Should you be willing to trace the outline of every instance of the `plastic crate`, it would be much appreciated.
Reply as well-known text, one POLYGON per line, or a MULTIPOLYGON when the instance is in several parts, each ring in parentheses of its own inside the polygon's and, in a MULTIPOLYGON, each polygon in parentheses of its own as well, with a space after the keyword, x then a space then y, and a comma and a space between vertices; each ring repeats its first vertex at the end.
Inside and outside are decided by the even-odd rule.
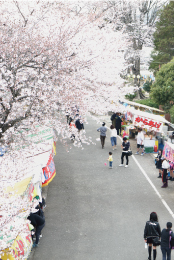
POLYGON ((154 147, 145 147, 145 153, 153 153, 154 151, 154 147))

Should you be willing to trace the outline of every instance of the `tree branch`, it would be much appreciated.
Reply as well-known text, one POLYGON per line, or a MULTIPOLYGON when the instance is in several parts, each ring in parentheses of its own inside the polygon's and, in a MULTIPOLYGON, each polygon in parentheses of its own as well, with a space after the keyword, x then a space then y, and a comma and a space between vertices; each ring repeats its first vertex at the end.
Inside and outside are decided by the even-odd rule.
POLYGON ((13 1, 15 4, 19 12, 24 20, 24 27, 25 27, 28 21, 29 20, 25 18, 19 7, 18 2, 13 0, 13 1))

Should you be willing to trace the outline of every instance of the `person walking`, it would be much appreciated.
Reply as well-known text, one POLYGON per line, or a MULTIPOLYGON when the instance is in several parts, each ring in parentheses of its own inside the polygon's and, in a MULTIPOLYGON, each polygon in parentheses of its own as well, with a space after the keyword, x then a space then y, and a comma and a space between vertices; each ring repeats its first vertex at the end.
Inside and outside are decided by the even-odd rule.
POLYGON ((112 165, 113 163, 112 152, 109 152, 109 158, 107 159, 109 162, 109 167, 110 169, 114 167, 112 165))
POLYGON ((158 154, 156 158, 156 168, 159 169, 159 174, 158 178, 162 178, 162 163, 161 159, 162 155, 162 149, 159 149, 158 154))
POLYGON ((78 131, 78 136, 80 141, 81 141, 81 137, 80 134, 81 130, 84 130, 84 125, 80 116, 75 122, 75 125, 78 131))
POLYGON ((110 134, 111 144, 113 148, 114 151, 116 149, 117 141, 117 132, 113 125, 111 125, 110 128, 110 134))
POLYGON ((152 260, 151 256, 152 252, 152 244, 153 246, 153 260, 157 260, 156 259, 157 254, 156 247, 157 246, 154 240, 154 238, 159 238, 160 240, 161 234, 161 230, 160 226, 158 222, 158 217, 155 211, 150 214, 150 219, 146 223, 144 231, 144 240, 148 245, 148 252, 149 256, 148 259, 151 260, 152 260))
POLYGON ((115 127, 117 131, 117 135, 121 135, 121 126, 122 120, 120 116, 122 115, 120 113, 116 113, 116 118, 114 119, 116 119, 115 123, 115 127))
POLYGON ((170 169, 170 165, 168 161, 164 158, 163 157, 162 168, 162 178, 163 186, 162 184, 161 188, 167 188, 168 186, 168 170, 170 169))
POLYGON ((69 130, 71 135, 70 134, 70 138, 73 142, 75 140, 75 136, 76 130, 77 132, 76 126, 73 119, 72 120, 69 126, 70 126, 69 130))
POLYGON ((137 143, 137 152, 134 154, 139 154, 139 148, 143 149, 142 150, 141 156, 142 155, 144 155, 144 135, 142 129, 143 128, 138 128, 137 143))
POLYGON ((122 147, 121 163, 119 166, 124 166, 123 161, 124 163, 124 155, 126 158, 126 163, 125 167, 128 167, 128 161, 129 163, 128 155, 128 151, 130 146, 130 142, 128 141, 126 137, 124 137, 123 140, 121 147, 122 147))
POLYGON ((171 247, 169 241, 170 241, 170 237, 174 238, 174 234, 172 230, 171 231, 172 225, 172 223, 171 222, 167 222, 166 227, 166 228, 162 230, 161 235, 161 248, 163 260, 166 260, 166 256, 167 256, 167 260, 171 260, 171 247))
POLYGON ((116 127, 116 118, 118 113, 113 113, 113 114, 110 119, 112 122, 113 127, 114 126, 115 129, 116 127))
POLYGON ((100 137, 102 148, 103 150, 105 143, 106 134, 107 128, 105 126, 105 122, 103 122, 101 127, 96 130, 99 132, 100 132, 100 137))

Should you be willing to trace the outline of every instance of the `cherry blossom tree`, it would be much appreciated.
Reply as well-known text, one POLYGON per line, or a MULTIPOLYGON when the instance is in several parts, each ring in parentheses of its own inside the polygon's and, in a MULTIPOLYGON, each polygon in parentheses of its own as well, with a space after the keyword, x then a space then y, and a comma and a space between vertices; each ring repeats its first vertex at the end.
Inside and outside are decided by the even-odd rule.
MULTIPOLYGON (((104 18, 103 27, 105 26, 105 23, 109 23, 113 24, 113 30, 115 31, 122 30, 128 34, 128 38, 132 40, 132 44, 126 49, 124 49, 125 57, 129 65, 128 73, 129 71, 135 75, 134 82, 135 85, 140 86, 140 82, 138 78, 140 75, 140 59, 142 64, 144 62, 143 57, 144 59, 143 50, 143 46, 149 46, 153 47, 153 34, 155 30, 155 23, 158 17, 158 12, 167 1, 163 0, 141 0, 133 1, 129 0, 125 1, 126 0, 122 0, 118 1, 109 1, 105 3, 107 11, 104 18)), ((139 91, 140 98, 143 98, 141 91, 139 91)))
MULTIPOLYGON (((123 57, 119 57, 118 52, 122 45, 128 45, 121 36, 121 32, 115 33, 108 26, 107 30, 100 30, 99 23, 101 20, 101 13, 97 19, 95 12, 74 14, 69 6, 60 2, 50 3, 39 2, 33 3, 24 8, 22 2, 14 1, 12 6, 7 11, 1 2, 2 14, 0 30, 1 34, 0 67, 1 80, 0 89, 1 114, 0 127, 0 141, 6 143, 13 143, 18 136, 17 142, 26 139, 14 133, 22 129, 31 128, 36 124, 50 124, 54 127, 62 125, 61 120, 61 113, 56 113, 74 102, 80 107, 82 115, 87 111, 95 110, 95 98, 100 96, 101 86, 98 88, 99 84, 107 83, 112 84, 117 83, 117 87, 123 86, 123 81, 120 77, 120 73, 125 66, 123 57), (92 100, 89 99, 92 90, 92 100), (86 96, 88 97, 88 104, 86 104, 86 96)), ((102 96, 108 95, 106 84, 102 96)), ((116 96, 121 92, 115 88, 116 96)), ((125 96, 125 91, 121 91, 125 96)), ((128 92, 132 92, 131 88, 128 92)))
MULTIPOLYGON (((13 243, 7 243, 9 234, 13 240, 18 233, 25 232, 26 217, 34 206, 25 196, 14 196, 14 191, 7 192, 7 187, 14 187, 15 183, 20 181, 28 176, 33 177, 32 169, 38 169, 34 156, 38 153, 42 153, 46 148, 51 149, 49 141, 39 145, 32 143, 32 139, 28 137, 28 133, 38 133, 38 126, 48 126, 56 130, 63 142, 69 137, 69 126, 66 122, 65 117, 66 108, 79 107, 81 116, 84 121, 87 112, 102 114, 119 109, 119 101, 128 93, 132 93, 135 89, 125 86, 124 81, 120 76, 122 72, 126 67, 125 61, 120 49, 129 46, 129 37, 123 38, 122 31, 113 32, 111 24, 101 29, 101 25, 103 18, 103 10, 94 8, 89 5, 85 6, 79 10, 76 4, 57 2, 31 1, 24 5, 22 1, 9 2, 7 7, 6 2, 1 1, 0 36, 1 47, 0 52, 0 138, 1 146, 9 146, 8 152, 0 159, 1 183, 0 187, 1 205, 0 227, 4 238, 0 245, 0 251, 13 243), (11 222, 14 228, 10 231, 11 222), (25 167, 30 164, 30 169, 25 167), (26 148, 21 150, 22 145, 26 148)), ((93 143, 92 139, 83 133, 82 143, 93 143)), ((74 145, 81 147, 81 142, 74 141, 74 145)))

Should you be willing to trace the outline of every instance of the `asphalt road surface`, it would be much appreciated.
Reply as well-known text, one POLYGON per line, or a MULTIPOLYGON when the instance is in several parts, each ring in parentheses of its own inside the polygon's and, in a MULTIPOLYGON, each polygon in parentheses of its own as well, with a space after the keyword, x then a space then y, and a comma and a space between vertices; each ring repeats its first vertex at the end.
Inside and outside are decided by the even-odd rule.
MULTIPOLYGON (((57 154, 54 159, 57 173, 53 181, 49 184, 46 202, 47 206, 45 210, 46 224, 42 232, 43 237, 40 240, 39 247, 35 249, 30 257, 31 260, 129 260, 146 260, 148 255, 147 250, 144 245, 143 235, 145 223, 149 218, 149 214, 153 211, 157 212, 161 228, 165 227, 166 222, 170 221, 174 223, 173 217, 174 203, 174 182, 169 181, 169 187, 166 189, 161 189, 161 179, 157 179, 158 171, 155 167, 153 155, 149 154, 142 156, 131 156, 128 168, 117 166, 120 164, 121 148, 121 141, 118 137, 118 145, 117 150, 113 151, 113 169, 109 169, 109 167, 104 165, 108 156, 108 152, 112 150, 109 135, 109 129, 104 150, 101 146, 100 142, 95 140, 99 137, 99 133, 95 130, 100 126, 93 119, 89 119, 89 124, 84 126, 88 136, 91 136, 96 145, 83 145, 84 150, 73 146, 68 154, 63 145, 59 141, 57 144, 57 154)), ((161 250, 158 246, 157 253, 157 260, 162 258, 161 250)), ((136 142, 131 139, 132 149, 136 153, 136 142)))

